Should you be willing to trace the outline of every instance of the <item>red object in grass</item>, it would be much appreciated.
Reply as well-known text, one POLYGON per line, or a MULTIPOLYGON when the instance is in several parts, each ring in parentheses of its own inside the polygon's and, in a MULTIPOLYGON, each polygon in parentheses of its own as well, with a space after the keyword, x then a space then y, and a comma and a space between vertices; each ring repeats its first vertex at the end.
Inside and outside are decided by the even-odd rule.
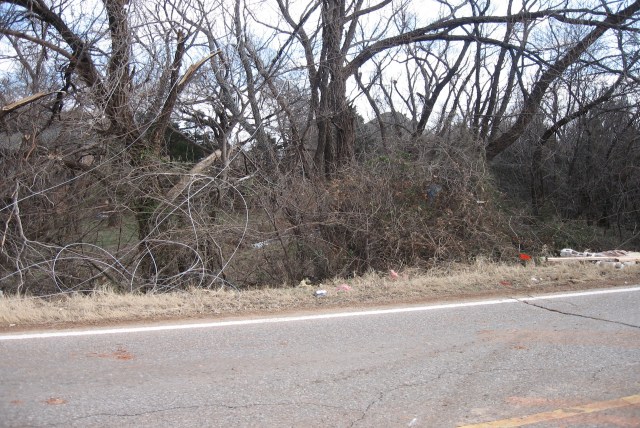
POLYGON ((519 255, 519 259, 526 262, 527 261, 529 261, 533 258, 529 255, 524 253, 520 253, 519 255))

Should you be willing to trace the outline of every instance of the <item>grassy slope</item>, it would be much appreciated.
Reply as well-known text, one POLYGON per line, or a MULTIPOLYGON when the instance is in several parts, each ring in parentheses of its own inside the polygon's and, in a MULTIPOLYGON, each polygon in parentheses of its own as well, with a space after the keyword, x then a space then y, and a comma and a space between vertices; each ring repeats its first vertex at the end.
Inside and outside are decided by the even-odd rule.
POLYGON ((337 279, 313 286, 303 283, 293 288, 288 287, 237 291, 227 290, 194 290, 162 294, 120 294, 105 290, 88 295, 60 295, 49 298, 22 298, 8 297, 0 298, 0 330, 12 331, 17 329, 106 324, 139 321, 157 321, 181 318, 207 318, 231 316, 261 315, 317 309, 353 308, 382 305, 419 303, 456 298, 474 298, 493 295, 520 296, 541 292, 583 289, 598 287, 640 284, 640 264, 620 269, 588 263, 573 263, 537 266, 513 266, 478 262, 474 265, 452 265, 428 272, 408 271, 400 272, 398 278, 374 273, 350 280, 337 279), (327 297, 313 297, 316 289, 328 290, 327 297), (337 287, 345 283, 352 288, 348 291, 338 291, 337 287))

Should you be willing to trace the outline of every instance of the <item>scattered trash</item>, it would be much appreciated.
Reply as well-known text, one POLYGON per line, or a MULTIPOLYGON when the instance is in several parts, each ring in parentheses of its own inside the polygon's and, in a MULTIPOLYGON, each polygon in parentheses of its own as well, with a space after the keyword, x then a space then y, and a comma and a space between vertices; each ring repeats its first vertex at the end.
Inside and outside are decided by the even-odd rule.
POLYGON ((8 325, 10 326, 8 327, 13 327, 17 325, 13 323, 8 325))
POLYGON ((619 262, 603 260, 598 260, 594 263, 597 265, 603 265, 612 267, 618 269, 623 269, 628 266, 634 265, 636 263, 634 262, 619 262))
POLYGON ((532 257, 529 255, 525 253, 520 253, 519 256, 518 256, 521 261, 526 262, 532 260, 532 257))
POLYGON ((520 261, 520 263, 524 266, 526 266, 533 260, 531 256, 525 253, 519 253, 518 257, 520 261))
POLYGON ((569 248, 565 248, 560 251, 560 257, 548 257, 545 259, 549 262, 589 261, 598 263, 599 264, 608 264, 614 267, 621 269, 627 266, 640 262, 640 252, 632 252, 621 250, 614 250, 599 252, 591 252, 587 251, 583 252, 579 252, 569 248))
POLYGON ((399 278, 399 274, 395 271, 392 269, 390 270, 389 271, 389 276, 391 280, 397 280, 399 278))
POLYGON ((566 257, 577 256, 581 254, 576 251, 572 249, 565 248, 560 251, 560 256, 562 257, 566 257))
POLYGON ((314 294, 317 297, 323 297, 327 296, 327 292, 328 291, 320 289, 322 290, 316 290, 314 294))
POLYGON ((531 281, 535 283, 539 282, 540 280, 540 279, 535 277, 531 277, 531 281))
POLYGON ((336 286, 336 291, 339 292, 343 291, 346 292, 351 291, 352 289, 349 285, 345 284, 342 284, 337 287, 336 286))
POLYGON ((265 247, 269 245, 276 240, 274 239, 269 239, 267 240, 251 244, 252 247, 256 249, 260 249, 265 247))
POLYGON ((433 183, 428 186, 427 186, 426 190, 425 195, 428 201, 432 203, 434 202, 438 195, 443 189, 441 185, 433 183))

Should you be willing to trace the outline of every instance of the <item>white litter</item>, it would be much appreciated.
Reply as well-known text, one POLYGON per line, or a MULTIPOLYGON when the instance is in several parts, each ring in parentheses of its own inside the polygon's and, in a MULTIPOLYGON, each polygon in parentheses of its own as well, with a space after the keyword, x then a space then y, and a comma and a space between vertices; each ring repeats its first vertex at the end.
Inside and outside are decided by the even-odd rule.
POLYGON ((588 251, 580 252, 574 250, 570 248, 565 248, 560 251, 560 257, 548 257, 545 259, 549 262, 589 261, 599 264, 609 265, 616 268, 621 269, 640 262, 640 252, 633 252, 621 250, 612 250, 600 252, 592 252, 588 251))

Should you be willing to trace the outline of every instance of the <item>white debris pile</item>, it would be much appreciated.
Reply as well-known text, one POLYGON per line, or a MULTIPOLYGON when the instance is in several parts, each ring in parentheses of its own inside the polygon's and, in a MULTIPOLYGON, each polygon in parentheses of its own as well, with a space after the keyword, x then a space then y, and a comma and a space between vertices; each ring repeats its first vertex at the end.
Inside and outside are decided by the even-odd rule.
POLYGON ((620 250, 612 250, 600 252, 588 252, 590 251, 579 252, 569 248, 561 249, 560 256, 562 257, 548 257, 546 261, 553 262, 586 261, 590 261, 599 264, 607 264, 621 269, 627 266, 640 263, 640 252, 635 252, 620 250))
POLYGON ((561 257, 599 257, 612 258, 625 257, 631 254, 636 254, 640 257, 640 253, 632 253, 627 251, 621 250, 612 250, 601 252, 589 252, 587 251, 583 252, 579 252, 569 248, 564 248, 566 249, 562 249, 560 253, 561 257))

